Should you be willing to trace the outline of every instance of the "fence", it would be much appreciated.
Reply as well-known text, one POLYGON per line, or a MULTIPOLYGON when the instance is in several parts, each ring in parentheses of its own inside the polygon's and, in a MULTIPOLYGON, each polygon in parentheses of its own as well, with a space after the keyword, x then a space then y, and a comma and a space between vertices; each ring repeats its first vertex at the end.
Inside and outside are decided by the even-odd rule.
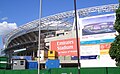
MULTIPOLYGON (((80 70, 80 74, 120 74, 120 68, 118 67, 113 67, 115 68, 111 67, 108 67, 104 68, 81 68, 80 70)), ((40 74, 78 74, 78 69, 76 68, 55 68, 53 69, 48 69, 40 70, 40 74)), ((30 69, 22 70, 5 70, 1 69, 0 72, 0 74, 37 74, 37 69, 35 70, 30 70, 32 69, 28 70, 30 69)))

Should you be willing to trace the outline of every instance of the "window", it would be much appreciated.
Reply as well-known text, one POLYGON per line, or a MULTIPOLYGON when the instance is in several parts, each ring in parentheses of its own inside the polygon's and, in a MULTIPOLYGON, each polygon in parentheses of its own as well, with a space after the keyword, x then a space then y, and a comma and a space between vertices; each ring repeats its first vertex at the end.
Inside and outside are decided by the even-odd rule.
POLYGON ((24 65, 24 61, 20 61, 20 65, 24 65))
POLYGON ((53 54, 53 51, 50 51, 50 54, 53 54))

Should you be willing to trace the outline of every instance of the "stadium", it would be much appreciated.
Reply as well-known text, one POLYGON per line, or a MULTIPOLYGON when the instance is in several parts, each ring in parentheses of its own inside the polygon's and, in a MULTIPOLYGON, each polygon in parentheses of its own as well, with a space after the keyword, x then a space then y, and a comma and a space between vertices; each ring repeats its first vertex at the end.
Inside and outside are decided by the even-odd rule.
MULTIPOLYGON (((12 31, 13 31, 6 35, 5 37, 5 49, 4 49, 4 52, 5 52, 6 56, 12 57, 12 56, 32 56, 34 58, 37 57, 37 50, 38 50, 38 40, 39 39, 38 36, 39 36, 38 30, 39 30, 39 22, 40 20, 38 19, 37 20, 33 20, 33 21, 29 22, 12 31)), ((44 53, 46 52, 47 53, 47 52, 49 49, 54 49, 55 50, 55 47, 54 46, 50 46, 52 43, 54 44, 56 42, 54 42, 55 40, 61 40, 62 38, 63 40, 66 39, 67 42, 67 38, 71 37, 71 38, 75 38, 75 35, 72 36, 70 36, 69 35, 67 36, 68 33, 75 34, 75 32, 74 32, 74 10, 73 11, 63 12, 63 13, 58 13, 59 14, 51 15, 51 16, 44 17, 41 20, 40 30, 41 30, 40 38, 42 39, 40 41, 41 41, 40 50, 44 51, 44 53), (58 38, 54 38, 58 36, 63 36, 58 38), (66 35, 66 37, 63 37, 64 35, 66 35), (53 40, 53 42, 49 42, 53 40)), ((104 38, 102 40, 104 39, 106 40, 105 37, 107 38, 107 36, 104 37, 103 33, 107 33, 107 35, 110 35, 112 38, 108 38, 108 43, 111 43, 109 42, 111 39, 114 39, 114 36, 113 35, 115 34, 115 30, 113 30, 113 26, 110 26, 114 24, 114 18, 112 19, 112 22, 110 18, 110 21, 105 21, 103 22, 101 21, 101 22, 94 22, 95 25, 94 25, 94 29, 91 29, 91 27, 93 26, 93 24, 86 25, 85 23, 82 23, 82 25, 85 24, 85 25, 83 29, 81 29, 81 27, 83 27, 83 26, 80 26, 80 31, 82 30, 83 32, 82 35, 81 35, 81 32, 80 32, 80 36, 82 36, 83 35, 84 37, 83 37, 84 39, 82 39, 82 42, 80 42, 81 45, 83 44, 84 45, 84 44, 91 44, 88 42, 86 40, 90 41, 93 40, 94 42, 93 43, 91 42, 92 44, 98 44, 96 42, 100 41, 99 37, 98 39, 93 38, 93 34, 97 34, 98 35, 98 33, 102 35, 99 35, 100 36, 104 38), (105 29, 106 26, 105 24, 109 24, 110 25, 109 28, 105 29), (91 37, 90 40, 89 39, 87 39, 87 37, 88 35, 92 35, 92 36, 90 36, 91 37), (102 31, 100 28, 102 26, 102 31)), ((111 13, 114 13, 115 11, 118 8, 118 4, 103 5, 103 6, 89 7, 89 8, 79 9, 77 10, 78 15, 83 20, 83 22, 87 19, 88 20, 90 18, 90 19, 92 18, 95 19, 95 18, 104 17, 108 16, 109 17, 109 16, 113 16, 113 15, 115 16, 114 14, 111 14, 111 13)), ((95 56, 92 56, 92 59, 93 59, 93 57, 96 58, 96 57, 98 58, 99 57, 98 54, 96 54, 96 52, 98 52, 98 50, 95 50, 97 48, 97 45, 94 45, 90 47, 88 46, 86 48, 84 46, 82 46, 82 49, 84 49, 85 48, 85 49, 91 48, 94 49, 96 52, 94 52, 95 53, 95 56), (95 48, 92 47, 95 46, 95 48)), ((77 66, 77 61, 76 60, 70 61, 69 60, 67 61, 67 60, 65 60, 64 61, 62 60, 62 61, 60 61, 62 64, 65 64, 63 66, 66 66, 66 63, 70 64, 69 63, 74 63, 72 65, 76 63, 76 66, 77 66)), ((61 46, 62 44, 66 45, 66 47, 64 46, 64 47, 59 47, 59 50, 65 49, 65 48, 75 48, 71 46, 71 47, 67 47, 67 43, 66 44, 61 42, 61 46)), ((81 56, 81 59, 87 59, 90 58, 91 59, 91 56, 89 56, 90 57, 84 55, 87 55, 87 54, 83 54, 83 56, 81 56)), ((60 51, 60 52, 58 51, 59 53, 61 53, 61 55, 60 54, 58 54, 60 59, 61 58, 62 59, 62 56, 68 56, 64 54, 65 52, 64 53, 60 51)), ((93 65, 91 64, 91 65, 88 65, 87 66, 83 63, 83 65, 80 66, 87 67, 88 66, 88 67, 93 67, 91 65, 93 65)), ((69 54, 70 56, 76 56, 76 54, 73 53, 69 54)), ((89 61, 91 63, 91 62, 94 62, 95 64, 96 60, 92 60, 91 62, 89 61)), ((96 66, 94 65, 95 67, 101 66, 101 64, 97 65, 96 66)), ((45 61, 41 61, 41 63, 43 63, 44 65, 45 61)), ((100 53, 105 53, 105 52, 99 51, 100 53)), ((103 66, 102 64, 102 67, 104 67, 104 66, 108 66, 108 65, 105 65, 103 66)), ((68 44, 70 43, 68 39, 68 44)), ((83 60, 83 62, 88 63, 83 60)), ((81 50, 82 51, 85 52, 84 50, 81 50)), ((90 49, 91 51, 94 51, 90 49)), ((103 62, 103 59, 101 60, 103 62)), ((111 65, 113 67, 114 65, 111 65)), ((44 56, 46 56, 46 54, 44 56)), ((92 53, 91 55, 93 55, 92 53)), ((82 60, 81 63, 82 63, 82 60)), ((80 38, 81 39, 81 37, 80 38)))

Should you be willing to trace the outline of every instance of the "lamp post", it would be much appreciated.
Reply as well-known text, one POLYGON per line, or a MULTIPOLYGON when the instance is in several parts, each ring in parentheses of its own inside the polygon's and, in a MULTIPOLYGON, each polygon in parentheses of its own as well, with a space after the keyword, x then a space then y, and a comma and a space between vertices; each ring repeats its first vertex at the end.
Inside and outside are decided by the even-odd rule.
POLYGON ((39 13, 39 33, 38 37, 39 35, 38 40, 38 74, 40 74, 40 69, 39 71, 40 67, 40 43, 41 39, 40 41, 41 37, 40 38, 41 31, 41 26, 40 28, 41 24, 42 11, 42 0, 40 0, 40 4, 39 13))
POLYGON ((76 30, 76 40, 77 44, 76 47, 77 45, 77 50, 78 62, 78 74, 80 74, 80 56, 79 52, 80 48, 78 47, 80 46, 79 43, 78 32, 77 21, 78 23, 77 19, 77 15, 76 4, 76 0, 74 0, 74 5, 75 17, 75 24, 76 28, 75 26, 76 30))

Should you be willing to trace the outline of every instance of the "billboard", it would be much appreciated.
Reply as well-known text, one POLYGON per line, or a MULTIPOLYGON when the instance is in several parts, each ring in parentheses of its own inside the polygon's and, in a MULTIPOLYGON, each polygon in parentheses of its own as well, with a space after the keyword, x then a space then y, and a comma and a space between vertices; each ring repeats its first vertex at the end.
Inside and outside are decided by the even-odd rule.
POLYGON ((71 39, 67 39, 61 40, 51 41, 51 44, 50 49, 53 50, 57 51, 58 52, 58 56, 77 56, 77 50, 76 43, 76 39, 74 38, 69 38, 71 39))
POLYGON ((116 65, 115 66, 115 61, 111 59, 108 52, 109 52, 109 49, 111 44, 114 40, 116 32, 116 31, 113 26, 114 26, 115 16, 115 14, 107 14, 105 15, 101 15, 89 17, 81 18, 82 22, 80 23, 83 23, 79 25, 81 26, 80 32, 81 30, 80 35, 80 48, 81 64, 82 67, 115 67, 116 65), (92 57, 92 58, 89 57, 93 56, 92 57))

